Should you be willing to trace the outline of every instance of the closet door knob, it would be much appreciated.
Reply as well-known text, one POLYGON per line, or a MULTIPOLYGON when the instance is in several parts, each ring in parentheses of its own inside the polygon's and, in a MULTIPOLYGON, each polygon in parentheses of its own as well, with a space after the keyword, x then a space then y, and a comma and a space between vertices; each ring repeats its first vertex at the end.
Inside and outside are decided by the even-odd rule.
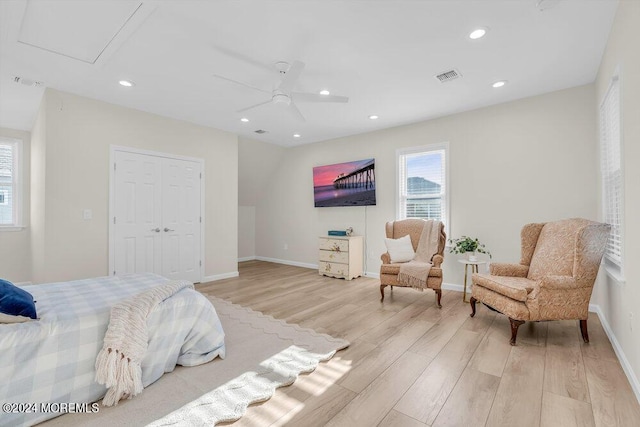
POLYGON ((161 231, 162 230, 158 227, 154 229, 151 229, 151 231, 156 232, 157 232, 157 233, 161 231))
POLYGON ((164 232, 170 232, 175 231, 175 230, 167 228, 166 226, 164 229, 164 232))

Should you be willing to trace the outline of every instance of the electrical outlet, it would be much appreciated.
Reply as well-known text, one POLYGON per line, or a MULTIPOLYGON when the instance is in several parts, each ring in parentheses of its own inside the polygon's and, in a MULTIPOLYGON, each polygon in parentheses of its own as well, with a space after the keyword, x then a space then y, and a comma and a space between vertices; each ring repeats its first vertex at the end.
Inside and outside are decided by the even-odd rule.
POLYGON ((284 243, 283 249, 286 250, 288 250, 288 244, 286 243, 284 243))

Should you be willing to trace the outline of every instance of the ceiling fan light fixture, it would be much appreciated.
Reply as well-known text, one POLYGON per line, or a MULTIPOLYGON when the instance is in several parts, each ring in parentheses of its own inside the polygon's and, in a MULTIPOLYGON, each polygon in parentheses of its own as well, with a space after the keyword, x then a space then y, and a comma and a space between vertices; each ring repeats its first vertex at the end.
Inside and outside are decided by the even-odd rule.
POLYGON ((506 80, 501 80, 493 83, 492 86, 494 88, 499 88, 505 86, 507 82, 506 80))
POLYGON ((291 98, 287 95, 283 93, 277 93, 273 95, 272 100, 274 104, 281 104, 287 106, 291 104, 291 98))
POLYGON ((476 40, 481 38, 485 36, 488 30, 486 27, 481 27, 474 30, 470 33, 468 37, 473 40, 476 40))
POLYGON ((119 82, 118 82, 121 86, 130 88, 131 87, 135 86, 135 83, 129 80, 119 80, 119 82))
POLYGON ((324 95, 325 96, 330 95, 330 91, 329 91, 325 89, 319 92, 320 95, 324 95))
POLYGON ((240 119, 240 121, 245 123, 250 121, 249 120, 249 119, 245 117, 244 117, 240 119))
POLYGON ((371 115, 367 117, 371 120, 375 120, 379 118, 379 116, 377 115, 371 115))

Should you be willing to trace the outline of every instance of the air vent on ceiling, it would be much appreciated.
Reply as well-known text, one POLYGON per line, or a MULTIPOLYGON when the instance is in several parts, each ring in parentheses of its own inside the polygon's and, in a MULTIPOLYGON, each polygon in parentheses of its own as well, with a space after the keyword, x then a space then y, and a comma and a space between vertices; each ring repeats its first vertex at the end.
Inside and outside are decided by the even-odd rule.
POLYGON ((258 130, 253 131, 258 134, 262 134, 267 133, 267 131, 262 129, 258 129, 258 130))
POLYGON ((439 74, 435 76, 440 82, 447 82, 456 78, 461 77, 461 75, 457 70, 453 69, 439 74))
POLYGON ((32 80, 27 78, 19 77, 21 76, 16 76, 12 79, 15 83, 19 83, 26 86, 35 87, 39 87, 43 85, 43 82, 32 80))

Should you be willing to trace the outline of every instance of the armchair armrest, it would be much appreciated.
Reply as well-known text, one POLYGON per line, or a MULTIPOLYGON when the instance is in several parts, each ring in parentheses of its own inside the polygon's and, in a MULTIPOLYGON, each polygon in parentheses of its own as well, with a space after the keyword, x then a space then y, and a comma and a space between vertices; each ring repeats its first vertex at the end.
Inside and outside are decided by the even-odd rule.
POLYGON ((493 275, 500 276, 523 277, 527 277, 529 267, 524 265, 519 264, 503 263, 490 263, 490 274, 493 275))
POLYGON ((437 268, 441 268, 441 264, 442 264, 444 259, 442 255, 437 254, 433 256, 432 261, 433 267, 437 268))
POLYGON ((542 279, 540 286, 541 288, 552 289, 574 289, 586 287, 589 287, 589 284, 583 281, 577 280, 571 276, 563 276, 554 275, 550 276, 547 276, 542 279))
POLYGON ((391 262, 389 253, 388 252, 381 255, 381 259, 383 264, 390 264, 391 262))

